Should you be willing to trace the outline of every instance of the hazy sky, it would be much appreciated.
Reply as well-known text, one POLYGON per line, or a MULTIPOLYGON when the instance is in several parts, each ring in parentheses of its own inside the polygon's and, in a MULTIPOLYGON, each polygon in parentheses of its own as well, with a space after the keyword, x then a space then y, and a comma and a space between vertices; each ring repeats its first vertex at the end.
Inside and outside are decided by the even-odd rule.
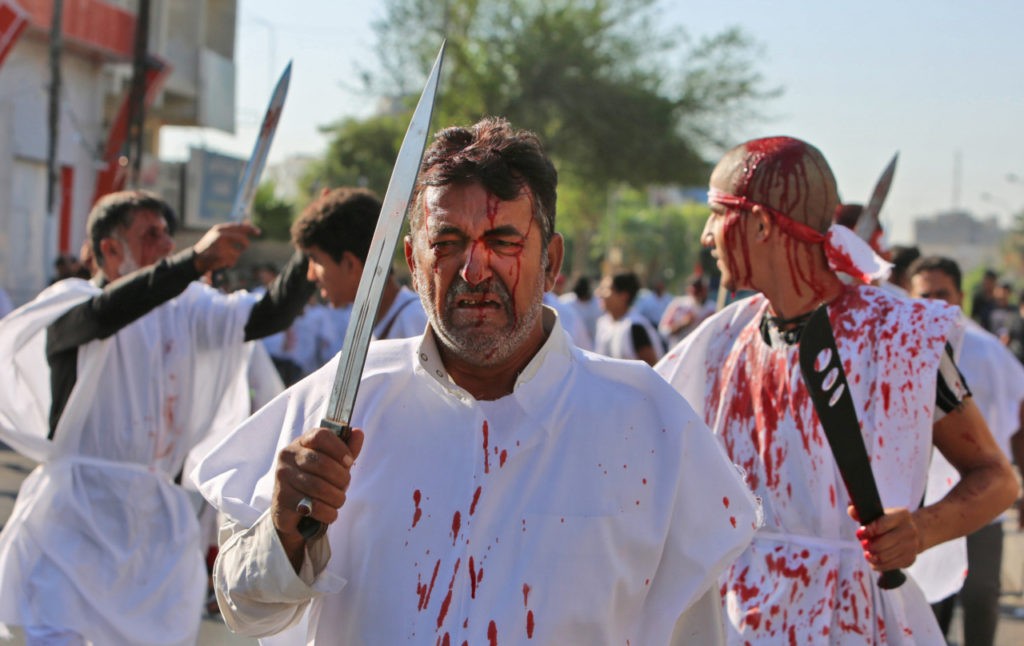
MULTIPOLYGON (((895 152, 900 154, 894 185, 881 215, 892 243, 910 240, 912 218, 960 205, 979 216, 996 215, 1005 220, 1024 205, 1024 1, 990 0, 976 3, 948 0, 863 0, 858 3, 805 0, 664 0, 661 5, 666 25, 677 25, 695 38, 738 25, 762 45, 760 68, 768 83, 785 91, 764 109, 771 119, 736 132, 738 139, 782 133, 803 138, 820 148, 833 166, 844 201, 867 202, 878 175, 895 152)), ((233 137, 214 131, 166 128, 161 140, 164 157, 183 158, 190 144, 248 157, 274 81, 289 59, 294 61, 291 89, 270 156, 271 164, 295 153, 321 153, 327 141, 316 128, 346 115, 368 115, 374 100, 359 93, 355 63, 372 64, 374 36, 369 24, 382 15, 379 2, 372 0, 306 0, 294 3, 271 0, 239 0, 237 63, 237 134, 233 137)))

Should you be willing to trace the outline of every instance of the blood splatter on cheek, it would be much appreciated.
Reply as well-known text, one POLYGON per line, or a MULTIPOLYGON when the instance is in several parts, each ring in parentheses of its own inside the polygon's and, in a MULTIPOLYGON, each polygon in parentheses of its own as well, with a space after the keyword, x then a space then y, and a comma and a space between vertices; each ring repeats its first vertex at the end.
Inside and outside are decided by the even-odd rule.
POLYGON ((722 234, 724 242, 724 259, 728 273, 733 274, 737 287, 748 285, 751 275, 751 267, 750 252, 747 239, 747 219, 741 211, 732 208, 723 216, 722 229, 722 234), (743 259, 743 268, 740 267, 736 257, 737 251, 743 259))

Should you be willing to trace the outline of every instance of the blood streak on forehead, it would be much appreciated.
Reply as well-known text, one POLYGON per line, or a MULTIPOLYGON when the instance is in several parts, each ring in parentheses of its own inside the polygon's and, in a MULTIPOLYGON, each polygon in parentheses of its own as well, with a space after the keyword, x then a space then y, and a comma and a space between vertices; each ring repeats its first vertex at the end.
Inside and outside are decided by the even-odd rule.
MULTIPOLYGON (((523 184, 520 193, 510 200, 504 199, 500 196, 484 188, 484 201, 481 208, 473 216, 486 218, 491 228, 495 228, 499 211, 503 204, 511 204, 522 199, 527 201, 531 220, 536 219, 541 216, 536 213, 536 203, 533 194, 528 185, 523 184)), ((452 184, 438 187, 430 186, 425 190, 422 199, 423 220, 421 224, 423 230, 427 232, 445 226, 444 215, 449 210, 440 203, 445 190, 459 185, 452 184)), ((532 222, 527 225, 528 232, 532 227, 532 222)))

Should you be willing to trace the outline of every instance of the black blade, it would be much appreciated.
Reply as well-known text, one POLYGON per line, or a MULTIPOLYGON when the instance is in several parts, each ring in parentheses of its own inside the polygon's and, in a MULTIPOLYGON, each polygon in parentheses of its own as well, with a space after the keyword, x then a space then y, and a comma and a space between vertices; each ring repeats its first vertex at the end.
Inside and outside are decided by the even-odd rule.
MULTIPOLYGON (((822 305, 811 316, 801 333, 799 351, 799 360, 801 372, 850 498, 862 524, 866 525, 883 516, 884 512, 857 417, 856 411, 828 317, 827 306, 822 305)), ((883 573, 878 583, 884 590, 898 587, 906 578, 902 572, 896 570, 883 573)))

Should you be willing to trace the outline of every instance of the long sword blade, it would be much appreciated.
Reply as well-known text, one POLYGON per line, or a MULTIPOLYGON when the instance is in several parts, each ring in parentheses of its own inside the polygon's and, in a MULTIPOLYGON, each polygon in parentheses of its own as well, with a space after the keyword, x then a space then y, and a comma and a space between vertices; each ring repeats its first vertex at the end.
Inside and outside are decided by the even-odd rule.
POLYGON ((877 181, 870 199, 860 216, 854 229, 858 236, 866 241, 870 241, 879 227, 879 216, 881 208, 889 192, 893 179, 899 154, 897 151, 877 181))
POLYGON ((427 137, 445 49, 442 44, 403 140, 387 189, 358 288, 344 342, 343 351, 325 415, 325 420, 341 427, 346 427, 350 421, 374 323, 398 238, 415 184, 427 137))
POLYGON ((241 222, 249 216, 255 195, 279 121, 281 113, 289 88, 292 65, 290 61, 278 80, 266 110, 254 148, 244 170, 231 212, 231 222, 241 222))

